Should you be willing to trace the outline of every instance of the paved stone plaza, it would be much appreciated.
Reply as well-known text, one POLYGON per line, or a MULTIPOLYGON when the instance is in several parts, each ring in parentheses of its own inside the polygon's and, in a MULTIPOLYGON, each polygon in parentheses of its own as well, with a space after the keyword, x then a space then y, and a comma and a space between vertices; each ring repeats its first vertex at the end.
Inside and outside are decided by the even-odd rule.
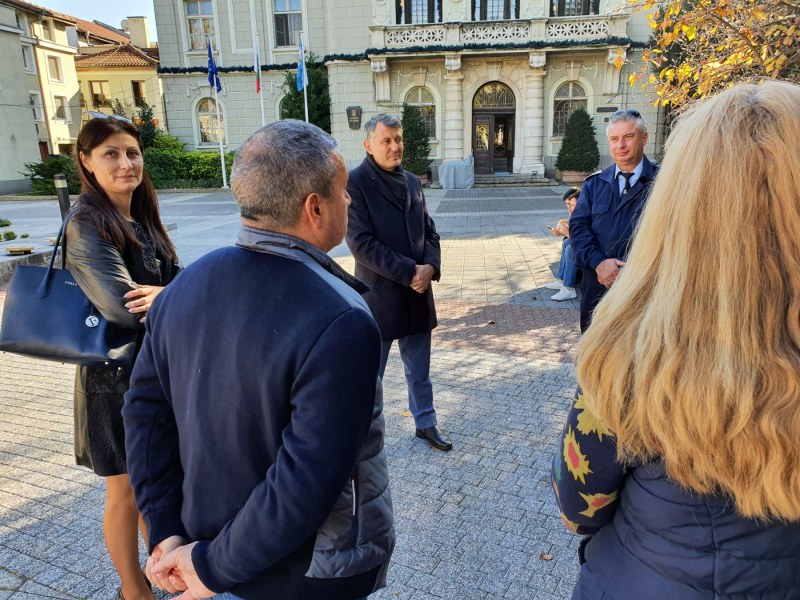
MULTIPOLYGON (((567 214, 561 199, 564 187, 427 191, 430 209, 442 238, 442 281, 434 285, 440 322, 433 339, 432 373, 439 424, 452 436, 453 452, 438 453, 414 437, 399 354, 394 347, 385 377, 386 442, 396 518, 397 544, 386 589, 369 598, 415 600, 439 598, 458 600, 506 598, 520 600, 569 598, 577 573, 577 538, 568 532, 558 517, 549 480, 551 458, 574 390, 573 354, 578 335, 576 301, 550 302, 553 291, 544 289, 559 258, 560 242, 546 228, 567 214)), ((0 599, 67 598, 113 599, 119 582, 106 554, 102 534, 103 482, 88 470, 72 465, 72 367, 0 354, 0 599)), ((162 194, 162 219, 178 226, 171 234, 184 264, 235 239, 239 213, 229 194, 162 194)), ((12 220, 16 231, 29 231, 31 243, 43 250, 57 230, 59 217, 56 201, 0 201, 0 216, 12 220)), ((331 253, 351 272, 353 261, 343 244, 331 253)))

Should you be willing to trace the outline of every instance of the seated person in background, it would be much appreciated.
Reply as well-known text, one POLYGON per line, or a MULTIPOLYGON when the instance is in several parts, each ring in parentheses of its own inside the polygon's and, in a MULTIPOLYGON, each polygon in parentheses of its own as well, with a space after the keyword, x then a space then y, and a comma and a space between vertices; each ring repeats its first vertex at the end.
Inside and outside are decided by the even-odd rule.
POLYGON ((800 245, 796 237, 800 227, 800 86, 776 80, 759 84, 739 84, 695 106, 682 116, 668 141, 664 162, 640 221, 625 268, 594 311, 592 323, 580 341, 577 362, 578 393, 554 461, 553 479, 562 518, 572 531, 593 536, 582 544, 581 571, 572 599, 657 600, 783 599, 800 598, 800 280, 800 245), (724 235, 708 235, 722 223, 724 235), (708 203, 710 197, 725 198, 725 202, 708 203))
MULTIPOLYGON (((561 256, 555 280, 545 285, 544 288, 560 290, 550 298, 556 301, 562 301, 576 298, 576 292, 574 288, 576 281, 576 269, 572 253, 571 241, 569 237, 569 219, 561 219, 556 226, 549 228, 554 235, 563 236, 561 256)), ((564 195, 563 200, 570 216, 574 210, 580 193, 580 188, 570 188, 564 195)))

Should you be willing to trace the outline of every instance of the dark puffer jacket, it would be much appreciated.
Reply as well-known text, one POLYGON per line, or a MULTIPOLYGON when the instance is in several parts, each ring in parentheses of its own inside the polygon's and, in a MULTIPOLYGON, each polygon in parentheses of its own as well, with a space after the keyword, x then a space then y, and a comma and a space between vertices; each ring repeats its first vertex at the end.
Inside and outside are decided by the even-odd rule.
POLYGON ((745 518, 736 513, 729 498, 717 496, 701 496, 682 489, 667 479, 663 465, 660 461, 630 470, 624 481, 618 506, 611 522, 594 535, 585 547, 585 559, 573 600, 797 600, 800 596, 800 523, 760 522, 745 518))

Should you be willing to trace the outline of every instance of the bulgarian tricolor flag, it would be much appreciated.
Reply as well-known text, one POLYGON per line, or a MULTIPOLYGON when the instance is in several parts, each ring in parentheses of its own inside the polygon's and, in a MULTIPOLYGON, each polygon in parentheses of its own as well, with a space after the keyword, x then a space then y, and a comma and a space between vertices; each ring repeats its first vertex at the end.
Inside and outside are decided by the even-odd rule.
POLYGON ((261 93, 261 73, 259 55, 259 48, 256 42, 254 49, 254 68, 253 68, 256 78, 256 93, 259 94, 261 93))

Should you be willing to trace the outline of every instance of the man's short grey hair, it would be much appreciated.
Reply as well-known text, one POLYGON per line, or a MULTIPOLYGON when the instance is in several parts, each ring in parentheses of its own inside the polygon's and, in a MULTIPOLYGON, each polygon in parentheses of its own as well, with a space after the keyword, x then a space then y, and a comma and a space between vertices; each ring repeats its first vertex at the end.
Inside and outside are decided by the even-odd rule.
POLYGON ((634 121, 641 134, 647 133, 647 130, 644 121, 639 111, 632 109, 626 110, 619 110, 613 113, 609 119, 608 125, 606 129, 607 136, 611 125, 620 122, 627 122, 634 121))
POLYGON ((381 113, 374 116, 367 121, 364 127, 367 139, 370 139, 376 128, 378 123, 380 123, 389 128, 402 128, 401 120, 394 116, 385 113, 381 113))
POLYGON ((232 193, 239 206, 242 217, 258 221, 272 227, 283 228, 293 227, 299 222, 302 206, 309 194, 317 193, 326 198, 331 196, 333 182, 340 170, 341 155, 336 151, 337 143, 333 137, 316 126, 297 120, 280 120, 272 123, 260 129, 250 136, 238 150, 232 167, 231 182, 232 193))

